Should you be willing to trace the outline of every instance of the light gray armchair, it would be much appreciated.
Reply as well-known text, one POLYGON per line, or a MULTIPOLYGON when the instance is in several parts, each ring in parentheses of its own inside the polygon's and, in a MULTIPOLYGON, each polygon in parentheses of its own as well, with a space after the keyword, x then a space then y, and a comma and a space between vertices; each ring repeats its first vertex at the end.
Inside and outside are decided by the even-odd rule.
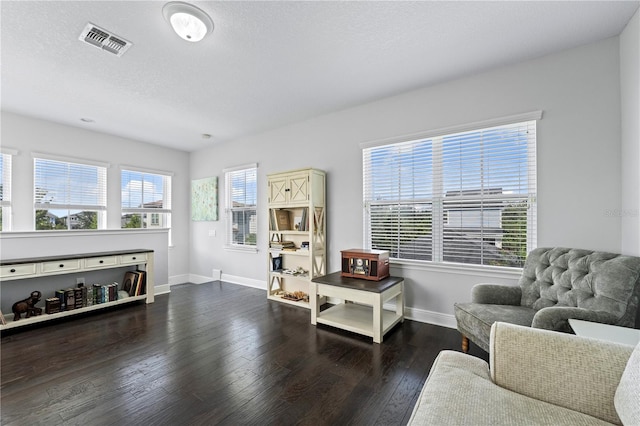
POLYGON ((462 350, 467 353, 469 339, 488 352, 490 331, 493 323, 499 321, 537 328, 567 332, 572 332, 567 320, 573 318, 628 327, 639 327, 638 310, 640 295, 640 258, 611 253, 557 247, 553 248, 539 248, 530 252, 525 262, 518 287, 487 284, 478 284, 472 288, 471 303, 455 303, 454 310, 458 329, 462 335, 462 350))

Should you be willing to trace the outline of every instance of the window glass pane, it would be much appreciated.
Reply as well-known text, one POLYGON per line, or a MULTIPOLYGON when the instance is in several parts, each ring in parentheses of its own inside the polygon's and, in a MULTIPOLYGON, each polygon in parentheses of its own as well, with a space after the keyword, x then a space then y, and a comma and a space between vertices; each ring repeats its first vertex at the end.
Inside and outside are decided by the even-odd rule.
POLYGON ((122 187, 121 192, 122 208, 156 208, 160 209, 165 208, 170 208, 165 201, 168 188, 164 188, 167 182, 167 176, 139 172, 133 171, 123 170, 121 174, 121 183, 122 187))
POLYGON ((34 186, 35 230, 44 230, 101 229, 105 227, 106 197, 106 167, 38 158, 34 158, 34 186))

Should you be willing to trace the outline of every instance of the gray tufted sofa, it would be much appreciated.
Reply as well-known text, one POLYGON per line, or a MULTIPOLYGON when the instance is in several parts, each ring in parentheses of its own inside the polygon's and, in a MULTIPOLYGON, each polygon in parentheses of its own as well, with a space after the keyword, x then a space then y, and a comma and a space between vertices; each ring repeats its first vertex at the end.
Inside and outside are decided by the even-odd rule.
POLYGON ((639 328, 638 309, 640 294, 640 258, 605 252, 555 247, 557 248, 539 248, 530 252, 525 262, 518 287, 487 284, 478 284, 472 288, 472 303, 455 303, 454 310, 458 329, 463 337, 462 350, 467 353, 469 339, 488 352, 490 331, 493 323, 499 321, 531 327, 566 332, 572 332, 567 320, 573 318, 622 326, 639 328))

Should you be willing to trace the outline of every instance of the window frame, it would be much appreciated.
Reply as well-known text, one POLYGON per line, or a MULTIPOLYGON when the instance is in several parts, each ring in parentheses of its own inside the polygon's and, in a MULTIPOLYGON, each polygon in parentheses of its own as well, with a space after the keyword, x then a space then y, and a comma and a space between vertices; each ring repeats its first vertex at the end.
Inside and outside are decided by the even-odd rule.
POLYGON ((10 232, 12 229, 12 178, 13 156, 19 154, 17 150, 6 148, 0 148, 0 155, 2 158, 2 170, 0 183, 2 187, 0 202, 1 215, 0 220, 0 232, 10 232))
MULTIPOLYGON (((111 164, 85 159, 73 158, 33 152, 32 154, 33 192, 33 228, 36 232, 47 231, 71 232, 81 230, 98 230, 107 229, 107 170, 111 164), (95 168, 96 176, 97 180, 95 189, 99 192, 97 196, 96 204, 73 203, 69 202, 64 203, 60 202, 53 203, 49 202, 37 202, 36 200, 38 189, 38 176, 40 169, 38 164, 41 161, 66 165, 70 168, 75 166, 95 168), (96 228, 72 228, 72 220, 66 220, 66 228, 56 229, 37 229, 36 219, 38 210, 66 210, 68 219, 75 214, 71 212, 77 210, 81 212, 87 211, 96 213, 96 228)), ((72 191, 74 182, 70 180, 69 186, 66 188, 69 192, 69 198, 78 193, 72 191)), ((70 179, 70 172, 65 176, 70 179)))
MULTIPOLYGON (((436 140, 440 142, 450 136, 467 132, 483 132, 495 127, 516 125, 520 123, 533 122, 533 130, 542 116, 542 110, 457 126, 363 143, 359 146, 363 149, 363 241, 365 248, 372 248, 372 220, 375 222, 375 212, 372 218, 371 206, 384 204, 384 202, 376 203, 371 192, 372 186, 371 154, 378 148, 389 148, 398 147, 402 145, 436 140)), ((399 264, 446 267, 451 266, 467 268, 497 268, 509 270, 521 269, 521 266, 496 266, 479 263, 444 261, 443 256, 444 235, 447 222, 453 219, 450 212, 442 207, 444 203, 452 201, 452 199, 445 200, 445 189, 443 184, 442 145, 433 142, 431 151, 433 169, 428 173, 434 190, 430 199, 407 200, 400 194, 405 190, 397 189, 397 199, 388 201, 388 205, 396 205, 401 209, 404 204, 431 204, 431 227, 429 231, 431 240, 431 260, 425 260, 403 257, 400 252, 392 258, 393 262, 399 264)), ((529 191, 526 196, 527 206, 526 253, 537 246, 536 180, 536 136, 534 131, 533 140, 529 135, 526 148, 528 162, 532 162, 527 171, 527 187, 529 191)), ((392 243, 401 249, 401 234, 397 234, 397 240, 392 243)), ((402 220, 401 210, 398 210, 398 221, 402 220)), ((523 199, 522 193, 515 198, 523 199)), ((379 222, 383 227, 385 222, 379 222)), ((505 196, 496 198, 509 198, 505 196)))
MULTIPOLYGON (((225 189, 225 249, 230 250, 250 252, 257 252, 259 231, 258 222, 258 163, 251 163, 235 167, 224 169, 225 189), (233 207, 233 195, 232 176, 235 174, 245 173, 244 187, 248 186, 246 176, 248 172, 252 172, 254 176, 255 188, 255 207, 233 207), (234 240, 233 218, 235 213, 243 213, 245 216, 247 212, 253 212, 255 219, 253 226, 255 229, 255 242, 240 244, 234 240)), ((251 226, 250 221, 247 226, 251 226)))

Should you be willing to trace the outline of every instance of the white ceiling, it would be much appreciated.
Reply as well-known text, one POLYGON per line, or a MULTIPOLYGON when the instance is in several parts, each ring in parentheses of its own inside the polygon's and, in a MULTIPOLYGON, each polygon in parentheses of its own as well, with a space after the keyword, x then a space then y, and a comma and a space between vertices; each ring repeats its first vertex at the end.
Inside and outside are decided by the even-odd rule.
POLYGON ((637 9, 640 1, 517 1, 328 2, 192 1, 212 17, 216 29, 199 44, 181 40, 162 17, 162 1, 1 1, 1 101, 3 110, 188 151, 196 150, 216 142, 230 140, 396 94, 618 35, 637 9), (77 40, 88 21, 134 43, 122 57, 114 56, 77 40), (91 118, 94 123, 83 123, 80 118, 91 118), (213 136, 203 140, 203 132, 213 136))

